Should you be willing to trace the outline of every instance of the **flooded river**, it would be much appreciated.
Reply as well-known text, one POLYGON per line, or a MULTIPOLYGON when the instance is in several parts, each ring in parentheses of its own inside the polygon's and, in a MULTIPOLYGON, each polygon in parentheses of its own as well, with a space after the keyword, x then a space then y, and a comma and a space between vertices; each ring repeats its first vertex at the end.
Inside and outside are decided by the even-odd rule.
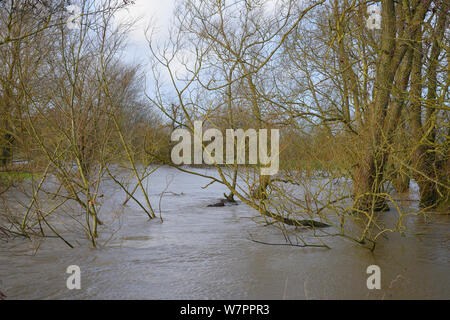
POLYGON ((81 241, 71 250, 60 239, 47 239, 41 242, 37 254, 33 254, 39 243, 18 238, 5 242, 0 241, 0 289, 11 299, 382 299, 425 298, 450 299, 449 250, 450 215, 434 215, 426 219, 422 216, 409 218, 408 225, 413 232, 420 233, 420 237, 403 237, 395 233, 381 239, 374 253, 347 240, 336 237, 326 241, 331 248, 304 248, 254 243, 250 238, 282 244, 284 238, 276 228, 262 226, 255 222, 256 211, 243 204, 214 208, 206 207, 224 195, 225 187, 215 184, 201 189, 208 181, 203 178, 186 174, 171 168, 160 168, 151 178, 149 188, 152 203, 159 216, 160 192, 167 187, 167 193, 161 198, 162 222, 158 219, 149 220, 131 201, 126 207, 121 206, 124 196, 115 185, 106 185, 101 192, 118 195, 109 200, 105 198, 100 215, 106 222, 117 216, 111 228, 101 227, 100 232, 99 248, 92 249, 87 241, 81 241), (68 290, 66 286, 66 267, 77 264, 81 269, 81 290, 68 290), (381 290, 367 290, 367 266, 376 264, 381 268, 381 290))

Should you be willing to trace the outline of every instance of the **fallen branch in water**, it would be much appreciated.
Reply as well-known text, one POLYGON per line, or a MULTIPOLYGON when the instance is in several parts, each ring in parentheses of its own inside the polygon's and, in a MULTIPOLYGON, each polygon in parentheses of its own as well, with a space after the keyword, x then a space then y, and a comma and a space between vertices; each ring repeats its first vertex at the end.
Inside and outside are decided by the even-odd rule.
POLYGON ((256 240, 251 237, 248 239, 253 242, 266 245, 279 246, 288 246, 305 248, 306 247, 317 247, 330 249, 331 248, 324 244, 320 245, 310 244, 302 244, 284 243, 272 243, 256 240))
POLYGON ((281 222, 281 223, 293 226, 303 226, 315 228, 320 228, 331 227, 328 224, 317 221, 310 219, 305 219, 301 220, 283 217, 283 216, 276 214, 272 214, 267 212, 264 215, 271 218, 275 220, 267 225, 269 225, 277 222, 281 222))
POLYGON ((0 231, 4 233, 6 237, 10 237, 9 236, 6 229, 2 227, 0 227, 0 231))

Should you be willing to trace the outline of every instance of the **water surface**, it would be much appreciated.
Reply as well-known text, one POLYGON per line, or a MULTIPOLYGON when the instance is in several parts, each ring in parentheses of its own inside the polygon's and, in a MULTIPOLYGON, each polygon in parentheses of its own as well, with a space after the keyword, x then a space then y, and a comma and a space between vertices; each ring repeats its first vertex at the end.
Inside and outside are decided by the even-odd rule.
MULTIPOLYGON (((201 189, 208 181, 203 178, 186 174, 171 168, 161 168, 151 178, 149 188, 151 201, 159 215, 159 193, 167 187, 167 192, 161 200, 163 223, 158 219, 150 220, 131 202, 125 207, 121 206, 125 195, 110 183, 103 187, 103 193, 116 195, 109 200, 105 198, 100 214, 106 223, 117 217, 111 227, 100 229, 102 245, 97 249, 90 248, 88 242, 81 241, 71 250, 60 239, 47 239, 41 242, 37 254, 32 255, 39 242, 20 239, 0 243, 0 289, 11 299, 404 299, 446 299, 450 298, 449 279, 449 215, 409 217, 408 227, 421 237, 404 236, 389 234, 378 243, 374 253, 345 239, 337 238, 326 240, 331 249, 315 248, 302 248, 254 243, 252 239, 281 244, 284 239, 277 228, 260 226, 254 218, 258 213, 244 204, 215 208, 206 207, 221 198, 226 189, 217 184, 201 189), (81 290, 67 290, 65 269, 70 265, 78 265, 81 269, 81 290), (382 290, 368 290, 366 268, 373 264, 380 265, 382 290)), ((388 220, 393 211, 384 213, 388 220)))

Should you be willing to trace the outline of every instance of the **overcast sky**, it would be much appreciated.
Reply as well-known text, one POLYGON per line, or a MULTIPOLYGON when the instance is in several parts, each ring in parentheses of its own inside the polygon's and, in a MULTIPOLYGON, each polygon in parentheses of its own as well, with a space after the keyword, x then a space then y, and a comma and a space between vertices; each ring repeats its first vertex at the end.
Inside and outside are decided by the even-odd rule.
MULTIPOLYGON (((145 36, 145 29, 151 24, 152 30, 156 31, 156 41, 160 40, 164 41, 167 38, 170 25, 177 0, 135 0, 135 4, 129 5, 126 10, 122 10, 120 13, 116 14, 117 22, 124 21, 128 19, 139 19, 129 35, 128 42, 125 52, 127 62, 136 62, 142 64, 144 69, 143 72, 150 76, 150 70, 146 70, 145 66, 149 61, 150 54, 147 42, 145 36)), ((267 0, 263 2, 267 14, 273 15, 276 11, 276 6, 277 0, 267 0)), ((180 62, 174 61, 172 67, 177 74, 186 71, 180 62)), ((147 80, 147 90, 149 90, 152 82, 151 77, 148 77, 147 80)), ((298 4, 302 3, 304 5, 312 0, 299 0, 298 4)))

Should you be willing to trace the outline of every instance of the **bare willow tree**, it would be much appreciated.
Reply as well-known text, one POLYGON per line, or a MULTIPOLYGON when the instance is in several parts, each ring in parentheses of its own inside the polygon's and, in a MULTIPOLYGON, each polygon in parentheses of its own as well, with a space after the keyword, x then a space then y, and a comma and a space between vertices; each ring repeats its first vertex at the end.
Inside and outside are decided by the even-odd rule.
POLYGON ((3 1, 0 3, 1 13, 0 45, 2 66, 1 85, 1 106, 0 113, 1 117, 0 148, 0 164, 4 167, 12 162, 15 142, 19 140, 20 117, 19 119, 21 101, 17 101, 22 97, 17 93, 18 87, 17 77, 19 65, 27 65, 30 69, 34 65, 29 63, 31 52, 29 48, 31 43, 42 36, 42 32, 48 28, 56 9, 52 10, 48 10, 45 14, 46 18, 42 18, 44 14, 45 6, 38 8, 31 1, 3 1), (41 19, 36 19, 37 15, 41 19))
MULTIPOLYGON (((2 213, 2 221, 9 233, 28 237, 53 235, 60 238, 71 247, 73 242, 63 234, 64 229, 72 239, 80 231, 85 233, 93 246, 97 245, 99 226, 104 223, 100 216, 103 195, 101 191, 102 184, 108 177, 124 189, 121 179, 123 172, 115 169, 124 161, 127 170, 132 171, 146 200, 144 204, 131 194, 133 198, 151 219, 155 216, 142 181, 150 172, 140 173, 137 163, 143 159, 142 152, 138 157, 132 153, 142 144, 136 136, 138 126, 142 128, 148 121, 144 103, 139 98, 143 93, 142 79, 138 66, 127 65, 121 62, 119 57, 124 47, 127 33, 133 22, 117 23, 113 20, 115 14, 128 5, 122 1, 107 0, 99 2, 86 0, 79 3, 80 14, 74 18, 75 29, 67 26, 68 17, 65 6, 53 28, 46 28, 21 40, 11 41, 1 47, 8 64, 11 76, 2 78, 6 91, 11 94, 2 98, 2 105, 13 106, 4 113, 8 121, 15 125, 14 145, 21 158, 28 160, 28 168, 33 168, 31 180, 7 194, 2 213)), ((22 17, 10 16, 26 25, 36 25, 38 17, 32 5, 32 10, 22 17)), ((20 7, 17 2, 14 8, 26 9, 29 3, 25 0, 20 7)), ((17 35, 31 32, 18 30, 17 35)))
MULTIPOLYGON (((279 101, 269 99, 278 88, 273 87, 273 79, 281 73, 279 69, 283 44, 309 12, 325 1, 321 1, 299 9, 297 1, 285 1, 280 12, 270 13, 270 8, 261 2, 247 1, 221 1, 215 2, 187 1, 179 3, 175 16, 174 27, 167 42, 157 44, 151 32, 147 33, 150 51, 153 58, 154 81, 156 85, 153 95, 148 95, 152 103, 160 108, 166 116, 179 127, 184 127, 194 133, 194 121, 199 120, 204 121, 205 127, 214 128, 226 135, 226 129, 248 129, 279 128, 284 122, 273 110, 278 108, 279 101), (167 86, 171 86, 175 94, 171 96, 166 94, 167 86), (174 105, 178 107, 178 112, 174 113, 171 109, 174 105), (181 113, 181 119, 172 115, 181 113)), ((239 170, 236 164, 226 164, 214 160, 210 162, 217 169, 218 177, 202 174, 185 167, 177 167, 183 171, 209 178, 211 182, 225 185, 230 193, 224 195, 228 201, 234 201, 235 197, 259 211, 267 223, 302 225, 317 227, 325 224, 311 219, 297 219, 286 216, 281 208, 278 212, 273 209, 282 206, 268 196, 270 185, 276 181, 269 176, 260 174, 260 169, 263 165, 258 161, 247 169, 239 170)), ((202 140, 202 136, 193 138, 202 140)), ((236 143, 245 143, 245 139, 236 143)))
MULTIPOLYGON (((373 212, 389 210, 389 205, 399 208, 389 189, 390 182, 400 189, 400 184, 408 184, 411 173, 420 187, 420 204, 427 208, 441 207, 448 210, 448 138, 448 106, 444 105, 448 98, 448 74, 445 70, 448 62, 441 52, 448 42, 444 35, 447 26, 448 6, 445 1, 415 1, 411 3, 388 1, 381 1, 381 21, 379 29, 368 27, 369 12, 369 3, 354 1, 329 1, 319 9, 320 14, 299 29, 293 38, 287 41, 286 51, 299 71, 298 78, 307 83, 304 93, 305 108, 312 111, 311 116, 337 136, 345 136, 348 142, 341 145, 343 153, 349 154, 345 168, 352 180, 354 200, 350 210, 366 214, 369 224, 374 218, 373 212), (422 47, 428 43, 429 54, 422 60, 422 47), (436 117, 434 122, 430 122, 432 113, 436 117), (426 77, 421 76, 422 71, 426 72, 426 77), (424 114, 427 120, 420 120, 424 114), (424 155, 426 147, 429 151, 424 155), (433 136, 434 131, 439 137, 433 136)), ((291 113, 300 116, 304 109, 292 108, 291 113)))
MULTIPOLYGON (((277 177, 260 176, 257 170, 250 171, 214 162, 219 178, 210 176, 211 183, 222 183, 230 190, 230 194, 258 210, 270 223, 313 226, 323 226, 323 222, 334 225, 346 237, 346 221, 358 222, 357 232, 350 237, 361 243, 374 240, 388 230, 399 230, 404 227, 385 228, 377 223, 374 212, 389 210, 390 204, 398 209, 400 218, 405 213, 396 202, 389 187, 393 183, 399 187, 398 176, 408 182, 411 174, 419 184, 422 205, 433 208, 448 201, 448 108, 445 104, 448 93, 448 60, 442 49, 448 48, 447 27, 448 6, 445 1, 418 0, 411 2, 380 1, 380 28, 370 28, 368 23, 373 17, 368 9, 377 2, 329 0, 304 2, 280 1, 274 5, 275 14, 271 13, 269 3, 258 1, 183 1, 179 3, 169 40, 158 46, 152 34, 148 32, 149 46, 154 63, 155 93, 149 96, 152 103, 160 108, 171 121, 194 132, 194 120, 204 120, 205 125, 225 132, 225 128, 281 128, 282 134, 281 158, 284 150, 292 154, 292 137, 310 137, 304 150, 309 152, 298 157, 316 164, 311 177, 302 161, 293 166, 297 170, 285 170, 277 177), (421 120, 414 125, 410 120, 411 113, 421 120), (167 84, 173 88, 173 95, 167 94, 167 84), (425 49, 429 51, 426 57, 417 54, 425 49), (400 136, 409 141, 401 144, 400 136), (170 109, 175 105, 179 113, 170 109), (173 114, 182 114, 181 120, 173 114), (418 46, 427 46, 418 51, 418 46)), ((206 176, 183 166, 180 170, 206 176)))
POLYGON ((449 169, 449 114, 448 97, 449 75, 449 34, 448 30, 450 5, 444 1, 435 1, 432 15, 428 18, 428 22, 419 28, 413 46, 410 92, 410 127, 414 143, 412 151, 413 155, 413 175, 420 188, 420 203, 426 207, 435 207, 440 205, 445 211, 449 209, 449 169))

